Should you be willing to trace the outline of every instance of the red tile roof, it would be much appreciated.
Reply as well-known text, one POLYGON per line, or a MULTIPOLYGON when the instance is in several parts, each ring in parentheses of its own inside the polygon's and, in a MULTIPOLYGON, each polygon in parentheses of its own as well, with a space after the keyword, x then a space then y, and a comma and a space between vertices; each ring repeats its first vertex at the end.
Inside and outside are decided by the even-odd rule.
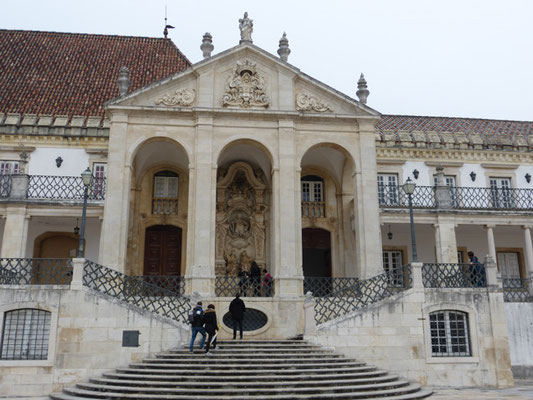
POLYGON ((59 115, 104 116, 104 102, 119 96, 117 81, 119 70, 123 65, 130 69, 131 91, 188 68, 191 64, 170 39, 141 37, 12 30, 0 30, 0 112, 59 115))
POLYGON ((409 132, 418 131, 426 132, 433 131, 438 133, 447 132, 453 133, 458 132, 463 132, 467 135, 477 133, 482 137, 505 136, 512 138, 517 135, 528 135, 533 134, 533 122, 525 121, 517 121, 497 120, 466 118, 439 117, 421 116, 386 115, 382 115, 382 119, 375 130, 382 135, 386 131, 390 131, 394 132, 403 131, 409 132))

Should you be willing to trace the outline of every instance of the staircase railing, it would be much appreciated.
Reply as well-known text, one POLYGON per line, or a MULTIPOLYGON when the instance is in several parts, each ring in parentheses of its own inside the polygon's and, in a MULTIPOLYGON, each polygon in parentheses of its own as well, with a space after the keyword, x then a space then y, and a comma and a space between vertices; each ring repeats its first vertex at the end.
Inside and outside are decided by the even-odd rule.
POLYGON ((388 271, 374 277, 367 279, 358 281, 354 285, 345 287, 321 297, 315 297, 315 318, 317 325, 350 313, 406 290, 412 286, 412 271, 410 266, 407 265, 396 269, 388 271))
POLYGON ((422 276, 424 287, 429 288, 463 288, 486 287, 487 283, 486 273, 484 265, 480 263, 470 264, 438 263, 425 263, 422 268, 422 276))
POLYGON ((184 322, 187 320, 187 314, 191 308, 190 299, 182 296, 178 293, 147 282, 142 277, 134 276, 129 276, 117 271, 103 266, 91 261, 86 260, 83 275, 83 285, 97 291, 126 302, 142 309, 177 321, 184 322))
POLYGON ((530 292, 533 282, 532 278, 527 279, 521 278, 513 278, 503 277, 502 280, 503 293, 505 302, 533 302, 533 296, 530 292))

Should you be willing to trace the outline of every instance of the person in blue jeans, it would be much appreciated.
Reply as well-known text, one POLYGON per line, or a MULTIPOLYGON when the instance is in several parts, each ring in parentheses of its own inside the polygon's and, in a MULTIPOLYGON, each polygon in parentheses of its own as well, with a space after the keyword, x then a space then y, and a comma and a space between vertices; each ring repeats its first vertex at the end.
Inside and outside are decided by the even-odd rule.
POLYGON ((204 315, 202 307, 202 303, 203 302, 199 301, 192 311, 193 315, 193 320, 191 323, 192 330, 192 334, 189 349, 192 354, 195 340, 198 333, 202 334, 202 338, 200 342, 200 349, 203 349, 206 339, 206 331, 204 327, 203 328, 204 322, 204 315))

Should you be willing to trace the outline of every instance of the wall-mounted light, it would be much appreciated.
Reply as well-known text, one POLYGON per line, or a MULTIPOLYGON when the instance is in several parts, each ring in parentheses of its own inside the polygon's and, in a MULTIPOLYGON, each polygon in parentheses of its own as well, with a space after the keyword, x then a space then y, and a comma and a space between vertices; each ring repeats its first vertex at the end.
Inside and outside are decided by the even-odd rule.
POLYGON ((527 183, 530 183, 531 181, 531 175, 528 173, 526 173, 525 178, 527 183))
POLYGON ((57 168, 60 168, 62 164, 63 160, 61 157, 62 156, 60 156, 55 159, 55 160, 57 168))
POLYGON ((414 171, 413 169, 413 175, 416 180, 417 180, 419 176, 419 172, 416 168, 414 171))
POLYGON ((473 170, 470 174, 471 180, 474 182, 476 179, 476 174, 473 170))
POLYGON ((75 235, 78 235, 80 230, 79 226, 78 228, 78 223, 79 219, 76 219, 76 225, 73 230, 75 235))
POLYGON ((389 229, 387 230, 389 230, 387 234, 388 239, 391 240, 392 240, 393 236, 393 233, 391 231, 391 227, 389 223, 388 227, 389 229))

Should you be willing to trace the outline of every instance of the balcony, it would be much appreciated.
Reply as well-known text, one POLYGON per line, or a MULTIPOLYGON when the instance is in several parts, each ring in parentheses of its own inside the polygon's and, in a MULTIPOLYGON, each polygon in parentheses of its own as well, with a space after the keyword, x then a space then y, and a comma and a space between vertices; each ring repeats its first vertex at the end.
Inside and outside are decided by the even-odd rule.
MULTIPOLYGON (((32 202, 51 201, 68 201, 76 203, 83 202, 84 191, 84 187, 81 176, 57 176, 17 174, 15 175, 0 175, 0 201, 4 202, 15 201, 28 201, 32 202)), ((99 202, 105 200, 106 182, 106 178, 95 178, 88 191, 88 201, 99 202)))
MULTIPOLYGON (((413 208, 424 209, 484 210, 513 211, 533 211, 533 189, 491 188, 461 187, 435 186, 417 186, 412 197, 413 208)), ((378 189, 378 196, 380 207, 385 208, 408 208, 408 197, 401 186, 380 186, 378 189)))
POLYGON ((302 217, 321 218, 325 218, 325 211, 326 207, 325 202, 307 202, 303 201, 301 204, 302 217))

